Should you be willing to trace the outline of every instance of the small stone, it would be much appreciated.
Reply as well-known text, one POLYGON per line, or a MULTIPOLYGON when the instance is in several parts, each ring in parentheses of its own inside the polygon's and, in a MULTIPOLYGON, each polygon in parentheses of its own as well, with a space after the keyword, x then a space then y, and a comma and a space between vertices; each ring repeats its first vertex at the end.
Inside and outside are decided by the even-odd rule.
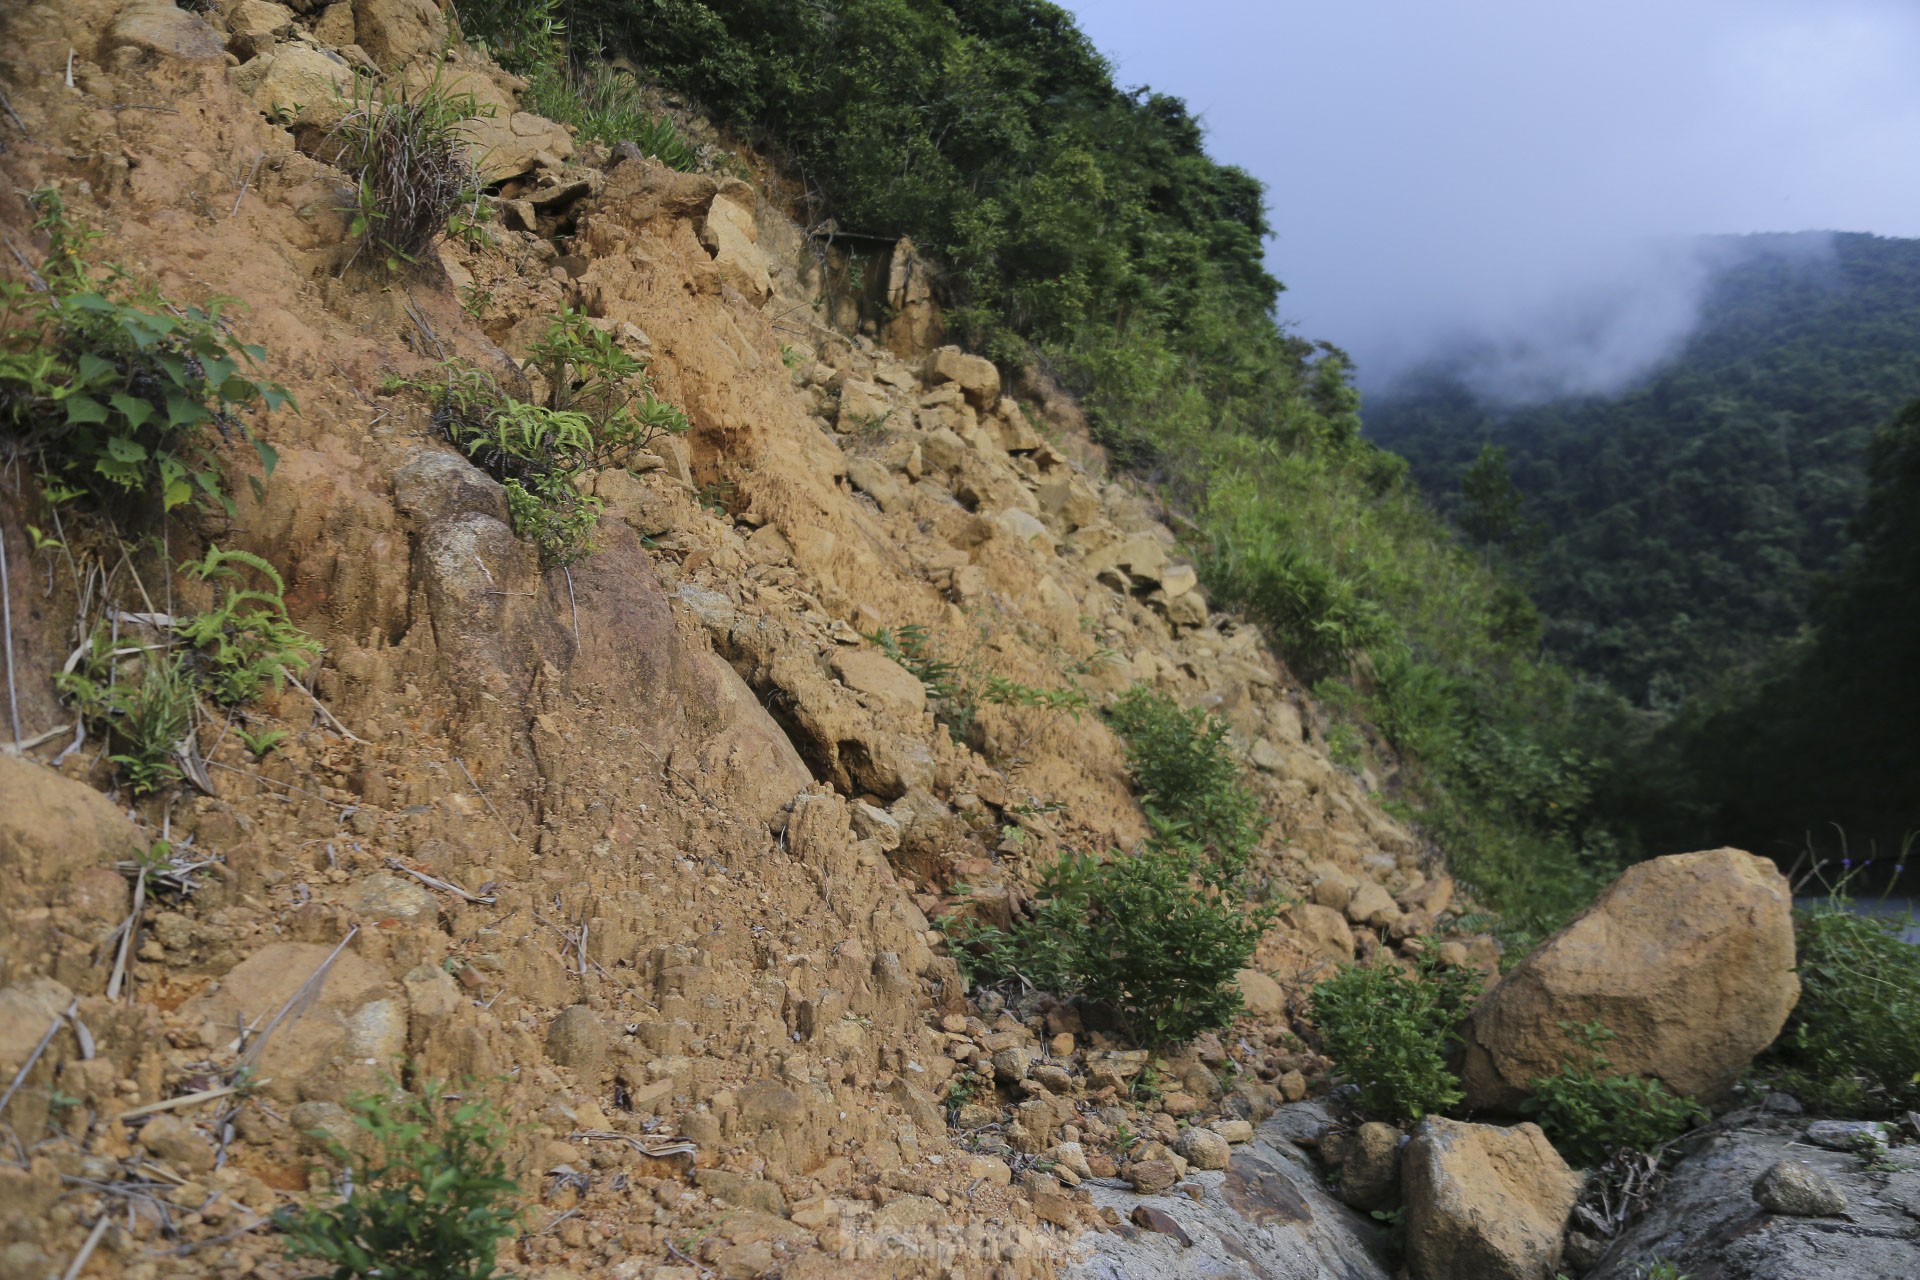
POLYGON ((1178 1180, 1179 1174, 1172 1162, 1165 1159, 1138 1160, 1128 1166, 1125 1178, 1134 1191, 1140 1194, 1154 1194, 1167 1190, 1178 1180))
POLYGON ((1223 1136, 1209 1129, 1188 1129, 1181 1137, 1178 1147, 1179 1152, 1193 1168, 1204 1170, 1214 1170, 1226 1168, 1230 1158, 1229 1144, 1223 1136))
POLYGON ((1160 1108, 1162 1112, 1177 1119, 1191 1114, 1200 1109, 1201 1103, 1197 1097, 1183 1091, 1175 1091, 1165 1095, 1161 1101, 1160 1108))
POLYGON ((1046 1154, 1055 1164, 1071 1172, 1077 1177, 1082 1179, 1094 1176, 1090 1170, 1087 1157, 1081 1144, 1077 1142, 1062 1142, 1049 1149, 1046 1154))
POLYGON ((1401 1134, 1395 1127, 1384 1123, 1370 1122, 1360 1126, 1347 1145, 1344 1162, 1341 1167, 1339 1195, 1348 1206, 1367 1211, 1389 1208, 1399 1200, 1399 1154, 1401 1134))
POLYGON ((372 921, 395 920, 405 922, 431 920, 438 915, 438 904, 432 893, 416 882, 385 873, 376 873, 361 883, 354 906, 362 917, 372 921))
POLYGON ((1254 1127, 1249 1121, 1242 1119, 1222 1119, 1213 1122, 1211 1128, 1230 1144, 1238 1145, 1251 1141, 1254 1135, 1254 1127))
POLYGON ((1277 1083, 1284 1100, 1289 1103, 1297 1102, 1305 1098, 1308 1090, 1305 1076, 1297 1070, 1289 1070, 1281 1075, 1277 1083))
POLYGON ((546 1041, 547 1054, 554 1062, 580 1070, 596 1069, 603 1059, 606 1048, 606 1035, 598 1017, 587 1005, 573 1005, 559 1014, 550 1025, 546 1041))
POLYGON ((140 1143, 150 1153, 180 1170, 192 1173, 211 1172, 215 1157, 209 1141, 194 1125, 176 1115, 163 1113, 147 1122, 140 1132, 140 1143))
POLYGON ((1258 970, 1244 969, 1238 972, 1235 978, 1246 1012, 1257 1018, 1270 1018, 1282 1016, 1286 1010, 1286 996, 1283 988, 1272 978, 1258 970))
POLYGON ((291 1108, 288 1118, 293 1129, 299 1134, 304 1149, 323 1154, 331 1154, 333 1148, 351 1149, 360 1133, 359 1127, 343 1106, 329 1101, 306 1101, 291 1108))
POLYGON ((1168 1236, 1176 1240, 1184 1247, 1192 1247, 1192 1239, 1172 1216, 1152 1206, 1140 1205, 1134 1208, 1130 1216, 1132 1223, 1140 1228, 1168 1236))
POLYGON ((1842 1214, 1848 1205, 1844 1194, 1821 1174, 1797 1160, 1783 1159, 1767 1170, 1756 1183, 1753 1192, 1755 1199, 1771 1213, 1796 1217, 1827 1217, 1842 1214))
POLYGON ((1035 1057, 1032 1051, 1024 1047, 1013 1046, 992 1054, 992 1062, 996 1078, 1011 1083, 1024 1080, 1031 1070, 1035 1057))

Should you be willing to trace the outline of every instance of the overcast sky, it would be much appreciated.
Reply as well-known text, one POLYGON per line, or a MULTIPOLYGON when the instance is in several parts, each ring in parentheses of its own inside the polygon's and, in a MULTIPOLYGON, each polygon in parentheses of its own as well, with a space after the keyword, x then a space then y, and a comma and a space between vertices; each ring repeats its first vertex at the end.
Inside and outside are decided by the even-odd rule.
POLYGON ((1701 233, 1829 229, 1920 236, 1920 0, 1213 0, 1064 0, 1128 86, 1144 84, 1185 98, 1207 123, 1212 154, 1265 180, 1274 230, 1268 264, 1285 283, 1281 319, 1352 350, 1369 387, 1448 340, 1482 338, 1547 382, 1587 390, 1630 377, 1686 335, 1702 272, 1681 238, 1701 233))

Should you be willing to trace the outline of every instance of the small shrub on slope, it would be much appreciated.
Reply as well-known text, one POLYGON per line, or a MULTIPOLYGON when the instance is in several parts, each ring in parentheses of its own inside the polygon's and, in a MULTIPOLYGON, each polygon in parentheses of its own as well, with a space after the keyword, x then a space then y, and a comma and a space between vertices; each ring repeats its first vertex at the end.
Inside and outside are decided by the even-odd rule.
POLYGON ((1828 1112, 1868 1116, 1895 1114, 1920 1106, 1920 949, 1901 937, 1910 920, 1857 914, 1847 909, 1847 900, 1838 894, 1797 917, 1801 998, 1771 1056, 1787 1070, 1783 1083, 1816 1107, 1828 1112))
POLYGON ((1130 763, 1157 832, 1147 848, 1134 855, 1116 853, 1102 861, 1085 854, 1068 854, 1049 868, 1036 890, 1029 918, 1004 931, 979 927, 958 934, 975 975, 989 982, 1017 979, 1040 989, 1081 995, 1143 1044, 1177 1043, 1230 1022, 1242 1007, 1233 975, 1247 964, 1275 909, 1246 901, 1245 867, 1259 830, 1255 802, 1243 786, 1225 739, 1225 725, 1138 687, 1109 709, 1109 718, 1128 741, 1130 763))
POLYGON ((363 237, 359 252, 370 246, 390 270, 419 261, 441 235, 478 228, 483 211, 481 178, 469 159, 459 129, 464 121, 492 110, 480 106, 471 94, 447 93, 437 74, 427 84, 415 86, 399 80, 384 88, 363 81, 356 89, 355 105, 332 131, 340 166, 357 179, 352 234, 363 237))
POLYGON ((433 399, 435 422, 451 441, 503 485, 516 533, 537 545, 543 564, 562 568, 590 552, 601 503, 579 491, 574 481, 588 470, 626 465, 660 435, 683 433, 690 425, 683 412, 655 396, 644 364, 630 356, 582 314, 570 310, 555 318, 544 335, 529 349, 529 364, 547 383, 546 404, 529 403, 509 396, 488 373, 460 359, 446 362, 440 380, 423 385, 433 399))
POLYGON ((427 1084, 417 1094, 365 1095, 352 1100, 353 1118, 365 1135, 360 1156, 330 1140, 330 1153, 348 1167, 347 1195, 335 1204, 312 1203, 279 1219, 292 1256, 320 1260, 327 1280, 379 1277, 383 1280, 492 1280, 499 1241, 515 1233, 517 1185, 508 1177, 502 1153, 506 1133, 487 1104, 448 1093, 443 1086, 427 1084))
POLYGON ((1240 995, 1230 979, 1248 962, 1271 915, 1270 908, 1252 908, 1197 878, 1189 851, 1157 845, 1135 855, 1116 853, 1103 862, 1087 854, 1068 854, 1050 868, 1037 888, 1031 917, 1007 931, 981 927, 959 932, 955 940, 969 949, 974 977, 991 983, 1017 979, 1040 990, 1082 995, 1140 1043, 1176 1044, 1229 1023, 1240 1010, 1240 995))
POLYGON ((1558 1150, 1576 1167, 1593 1167, 1618 1150, 1653 1151, 1706 1118, 1703 1110, 1690 1099, 1678 1096, 1660 1081, 1636 1075, 1608 1074, 1612 1065, 1602 1047, 1615 1034, 1598 1021, 1581 1027, 1562 1022, 1560 1027, 1582 1043, 1587 1061, 1583 1064, 1564 1063, 1556 1074, 1531 1081, 1531 1110, 1558 1150))
POLYGON ((1417 1120, 1455 1105, 1463 1096, 1458 1078, 1447 1066, 1447 1054, 1457 1029, 1480 990, 1479 976, 1471 971, 1444 967, 1430 957, 1421 957, 1410 974, 1392 964, 1348 965, 1312 990, 1311 1017, 1338 1072, 1358 1089, 1356 1104, 1363 1112, 1393 1121, 1417 1120))
POLYGON ((156 497, 163 512, 198 501, 234 513, 215 452, 219 439, 207 430, 253 442, 269 476, 278 455, 254 438, 238 411, 260 405, 273 409, 293 403, 283 386, 248 376, 266 355, 260 347, 233 342, 225 331, 218 298, 201 307, 180 307, 130 289, 118 268, 93 269, 84 256, 88 235, 71 224, 57 191, 42 188, 29 197, 50 247, 35 284, 0 280, 0 456, 23 459, 31 470, 52 481, 47 494, 56 500, 87 495, 111 515, 140 508, 156 497))
POLYGON ((1160 840, 1190 844, 1205 852, 1211 873, 1219 883, 1235 880, 1243 871, 1263 826, 1255 796, 1240 781, 1240 766, 1227 739, 1227 725, 1197 708, 1184 709, 1169 698, 1139 684, 1126 692, 1106 710, 1107 721, 1126 742, 1129 768, 1160 840))

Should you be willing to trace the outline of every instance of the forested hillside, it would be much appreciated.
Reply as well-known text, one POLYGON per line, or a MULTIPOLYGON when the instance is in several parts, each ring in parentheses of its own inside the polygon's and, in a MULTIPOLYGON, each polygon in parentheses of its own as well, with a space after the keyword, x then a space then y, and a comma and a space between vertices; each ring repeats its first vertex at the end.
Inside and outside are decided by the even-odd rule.
POLYGON ((1875 428, 1920 388, 1920 241, 1845 234, 1747 237, 1714 242, 1706 252, 1716 262, 1697 331, 1683 350, 1642 384, 1617 395, 1518 407, 1487 403, 1443 367, 1368 405, 1368 433, 1407 457, 1425 490, 1527 566, 1550 650, 1644 706, 1669 709, 1719 688, 1738 688, 1777 644, 1803 628, 1819 576, 1839 569, 1849 543, 1847 524, 1861 506, 1866 448, 1875 428), (1460 483, 1488 445, 1502 450, 1521 504, 1511 523, 1483 511, 1494 457, 1481 464, 1481 497, 1464 497, 1460 483))

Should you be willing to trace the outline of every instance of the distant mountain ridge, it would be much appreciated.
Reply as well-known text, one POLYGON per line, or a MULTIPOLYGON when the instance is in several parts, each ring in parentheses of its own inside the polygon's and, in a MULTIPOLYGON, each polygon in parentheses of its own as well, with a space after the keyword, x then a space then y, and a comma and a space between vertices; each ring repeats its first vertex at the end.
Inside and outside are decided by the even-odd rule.
POLYGON ((1487 443, 1502 446, 1535 533, 1531 579, 1550 649, 1642 705, 1671 706, 1748 672, 1778 641, 1800 630, 1817 576, 1839 568, 1849 544, 1847 526, 1861 502, 1864 452, 1875 427, 1920 390, 1920 242, 1850 232, 1716 237, 1698 324, 1684 346, 1638 385, 1622 393, 1514 407, 1492 403, 1466 385, 1471 353, 1434 365, 1366 405, 1368 435, 1408 458, 1417 479, 1443 509, 1459 513, 1459 478, 1487 443))

